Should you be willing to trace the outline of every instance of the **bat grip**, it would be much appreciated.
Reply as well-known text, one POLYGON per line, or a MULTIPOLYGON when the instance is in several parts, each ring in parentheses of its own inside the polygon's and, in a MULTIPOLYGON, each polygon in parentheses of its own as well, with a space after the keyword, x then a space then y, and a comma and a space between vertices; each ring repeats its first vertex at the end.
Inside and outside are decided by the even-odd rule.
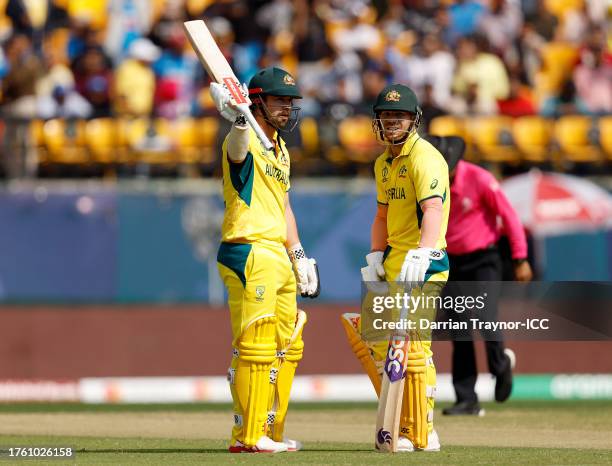
POLYGON ((273 149, 273 145, 268 138, 256 120, 254 116, 250 110, 247 104, 239 104, 238 107, 245 117, 247 121, 252 128, 255 132, 257 136, 264 146, 267 151, 273 149))

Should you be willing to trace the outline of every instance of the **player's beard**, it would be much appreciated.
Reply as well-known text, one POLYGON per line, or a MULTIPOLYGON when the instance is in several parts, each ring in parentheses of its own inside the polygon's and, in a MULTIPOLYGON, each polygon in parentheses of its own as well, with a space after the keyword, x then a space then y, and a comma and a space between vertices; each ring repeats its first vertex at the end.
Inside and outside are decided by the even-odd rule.
POLYGON ((379 142, 385 145, 399 145, 404 144, 414 129, 415 129, 414 120, 411 120, 407 130, 401 130, 400 125, 389 125, 385 128, 384 120, 379 118, 375 118, 372 125, 375 134, 378 141, 379 142))
POLYGON ((273 127, 275 129, 280 132, 288 133, 294 130, 299 120, 299 116, 300 106, 292 106, 290 107, 288 116, 273 116, 269 109, 260 97, 258 104, 257 105, 266 123, 273 127))

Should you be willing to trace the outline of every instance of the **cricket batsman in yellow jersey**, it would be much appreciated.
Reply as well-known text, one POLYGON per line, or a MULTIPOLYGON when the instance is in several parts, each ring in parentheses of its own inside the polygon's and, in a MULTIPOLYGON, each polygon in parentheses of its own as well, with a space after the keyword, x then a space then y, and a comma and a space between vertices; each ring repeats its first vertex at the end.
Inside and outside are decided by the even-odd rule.
POLYGON ((295 219, 289 200, 290 156, 278 131, 294 129, 300 107, 293 106, 293 101, 301 97, 294 78, 284 70, 273 67, 260 70, 243 89, 250 97, 255 118, 275 148, 267 152, 240 112, 230 103, 230 94, 224 86, 212 83, 211 94, 221 115, 233 123, 232 127, 223 144, 223 190, 225 213, 222 229, 222 239, 217 258, 219 272, 227 288, 233 338, 233 353, 228 375, 234 407, 234 424, 229 448, 230 452, 258 452, 271 453, 300 450, 301 443, 285 438, 283 432, 293 377, 303 351, 302 329, 306 321, 306 313, 297 309, 296 287, 302 296, 315 297, 319 295, 319 278, 315 259, 307 258, 300 243, 295 219))
MULTIPOLYGON (((377 189, 377 210, 371 233, 371 251, 366 257, 367 267, 362 269, 363 281, 370 282, 385 280, 406 289, 417 287, 426 296, 438 296, 448 278, 449 266, 445 240, 450 204, 450 196, 448 166, 439 151, 416 132, 422 115, 416 96, 410 88, 398 83, 385 88, 379 95, 374 106, 373 128, 377 138, 387 146, 385 152, 377 158, 374 169, 377 189)), ((410 343, 398 442, 398 451, 404 452, 417 450, 438 451, 441 445, 433 427, 433 414, 436 379, 432 356, 430 332, 410 331, 410 343)), ((353 350, 373 383, 376 391, 380 395, 381 376, 386 357, 388 342, 367 343, 359 335, 361 322, 359 314, 343 314, 342 321, 353 350)), ((435 319, 435 309, 422 309, 430 319, 435 319)))

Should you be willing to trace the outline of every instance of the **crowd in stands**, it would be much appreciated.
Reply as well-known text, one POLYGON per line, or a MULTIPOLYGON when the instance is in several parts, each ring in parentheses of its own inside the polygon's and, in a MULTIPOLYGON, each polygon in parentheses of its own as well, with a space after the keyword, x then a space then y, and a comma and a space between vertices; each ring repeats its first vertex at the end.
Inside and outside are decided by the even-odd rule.
POLYGON ((413 88, 421 100, 426 124, 438 115, 505 115, 513 117, 536 115, 554 118, 572 113, 594 116, 612 114, 612 60, 608 22, 612 9, 606 0, 139 0, 0 0, 0 108, 5 119, 133 117, 158 117, 170 119, 216 115, 208 91, 209 82, 184 36, 181 23, 188 19, 204 18, 241 81, 247 81, 260 66, 278 65, 296 75, 304 98, 300 103, 303 117, 341 119, 349 115, 371 114, 371 103, 379 91, 389 82, 401 82, 413 88))

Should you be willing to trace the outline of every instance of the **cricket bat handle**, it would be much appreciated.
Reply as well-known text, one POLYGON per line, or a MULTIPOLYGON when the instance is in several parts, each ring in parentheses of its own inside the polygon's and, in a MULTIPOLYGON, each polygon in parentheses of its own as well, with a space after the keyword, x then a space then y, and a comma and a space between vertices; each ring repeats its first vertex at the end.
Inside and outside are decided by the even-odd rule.
POLYGON ((250 110, 248 104, 239 104, 237 106, 242 114, 243 113, 247 121, 251 127, 255 132, 258 138, 264 146, 266 150, 272 150, 274 146, 270 141, 256 120, 254 116, 250 110))

